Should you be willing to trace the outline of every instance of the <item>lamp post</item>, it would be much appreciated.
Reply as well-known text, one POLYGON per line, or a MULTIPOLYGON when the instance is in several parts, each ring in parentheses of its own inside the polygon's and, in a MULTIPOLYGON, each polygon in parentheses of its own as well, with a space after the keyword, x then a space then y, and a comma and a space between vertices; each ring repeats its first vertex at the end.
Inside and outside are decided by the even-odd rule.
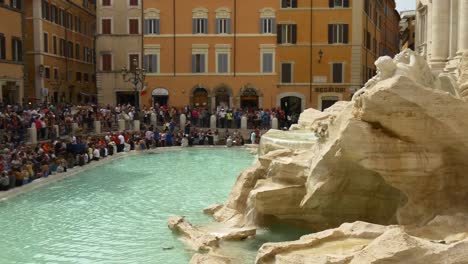
POLYGON ((139 89, 138 87, 140 83, 142 89, 143 87, 146 75, 146 71, 143 67, 141 70, 138 66, 137 60, 135 59, 134 58, 132 62, 133 66, 131 69, 127 69, 126 67, 122 68, 121 72, 124 82, 127 82, 133 84, 134 88, 135 102, 135 108, 138 113, 139 111, 139 100, 138 93, 139 89))

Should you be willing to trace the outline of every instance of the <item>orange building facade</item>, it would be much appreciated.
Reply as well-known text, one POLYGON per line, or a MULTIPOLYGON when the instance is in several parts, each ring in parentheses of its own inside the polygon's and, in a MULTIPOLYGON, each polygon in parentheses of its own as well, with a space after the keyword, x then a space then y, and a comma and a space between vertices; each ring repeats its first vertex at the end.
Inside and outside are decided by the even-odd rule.
POLYGON ((23 99, 24 75, 24 67, 23 44, 24 40, 23 29, 24 25, 23 12, 23 6, 21 1, 0 1, 0 102, 6 104, 21 103, 23 99))
MULTIPOLYGON (((309 107, 323 110, 339 100, 348 100, 375 72, 374 60, 381 55, 394 55, 398 50, 399 16, 395 9, 394 0, 367 1, 363 0, 261 0, 247 2, 238 0, 164 1, 143 0, 141 8, 141 49, 138 55, 140 66, 146 69, 147 74, 145 82, 146 92, 139 97, 141 105, 149 106, 155 104, 179 107, 186 105, 214 110, 222 106, 233 108, 262 108, 267 109, 280 107, 289 112, 299 113, 309 107)), ((116 103, 115 97, 106 96, 101 103, 116 103)), ((102 90, 115 90, 119 88, 103 85, 102 90)), ((115 65, 107 65, 107 69, 115 69, 115 65)), ((109 1, 99 0, 98 5, 104 1, 109 5, 109 1)), ((98 22, 101 14, 98 7, 98 22)), ((107 56, 109 62, 112 56, 107 56)), ((110 52, 117 54, 117 50, 110 52)))
POLYGON ((94 40, 95 28, 95 8, 94 1, 88 0, 25 0, 26 28, 26 60, 27 64, 26 71, 28 76, 25 91, 25 100, 29 103, 36 103, 46 101, 56 103, 60 102, 79 103, 87 102, 96 100, 94 40))

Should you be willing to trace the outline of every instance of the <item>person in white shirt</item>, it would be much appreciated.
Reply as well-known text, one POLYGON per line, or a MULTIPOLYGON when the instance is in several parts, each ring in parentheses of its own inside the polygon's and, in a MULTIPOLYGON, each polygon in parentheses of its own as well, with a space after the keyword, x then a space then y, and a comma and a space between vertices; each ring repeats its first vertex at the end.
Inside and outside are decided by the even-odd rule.
POLYGON ((120 133, 119 137, 118 135, 119 144, 117 146, 117 152, 122 152, 124 149, 125 139, 122 133, 120 133))
POLYGON ((98 148, 96 146, 93 151, 93 160, 98 161, 100 158, 100 152, 98 148))

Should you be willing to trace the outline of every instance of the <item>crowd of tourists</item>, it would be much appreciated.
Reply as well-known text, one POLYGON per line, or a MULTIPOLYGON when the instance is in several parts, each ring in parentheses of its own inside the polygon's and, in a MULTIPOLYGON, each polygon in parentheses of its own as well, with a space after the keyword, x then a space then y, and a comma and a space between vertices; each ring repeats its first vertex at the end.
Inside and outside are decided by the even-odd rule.
POLYGON ((144 150, 161 147, 179 146, 186 147, 197 145, 213 145, 240 146, 246 143, 258 143, 262 134, 271 126, 268 122, 272 115, 280 115, 280 111, 247 111, 240 115, 242 110, 232 110, 219 107, 216 114, 221 129, 208 129, 211 114, 203 110, 196 110, 186 107, 178 111, 177 109, 157 106, 143 109, 139 114, 131 105, 123 105, 100 107, 93 105, 74 106, 70 105, 46 105, 32 108, 15 105, 0 106, 0 191, 8 190, 31 182, 37 179, 64 172, 76 166, 82 166, 118 153, 134 150, 144 150), (251 114, 257 116, 250 121, 254 127, 246 140, 239 131, 238 116, 251 114), (120 119, 130 120, 141 119, 143 124, 140 131, 119 131, 116 122, 120 119), (27 136, 27 128, 36 127, 39 144, 26 144, 27 136), (94 121, 101 121, 101 125, 104 132, 100 134, 88 133, 94 130, 94 121), (178 126, 181 113, 186 114, 187 120, 186 125, 182 128, 178 126), (79 128, 78 132, 71 127, 74 122, 79 128), (152 119, 157 114, 157 120, 156 127, 152 119), (258 123, 258 117, 262 120, 258 123))

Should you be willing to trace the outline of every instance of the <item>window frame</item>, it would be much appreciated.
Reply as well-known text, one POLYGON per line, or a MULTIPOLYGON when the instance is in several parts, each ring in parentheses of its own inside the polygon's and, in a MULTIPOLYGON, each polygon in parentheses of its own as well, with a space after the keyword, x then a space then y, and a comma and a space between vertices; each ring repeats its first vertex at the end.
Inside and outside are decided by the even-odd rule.
POLYGON ((298 8, 298 4, 297 2, 299 1, 295 0, 284 0, 280 0, 280 7, 283 9, 289 9, 298 8), (288 2, 288 1, 289 1, 289 5, 288 2))
POLYGON ((42 37, 43 35, 43 47, 42 51, 45 53, 49 53, 49 33, 45 31, 44 30, 42 37))
POLYGON ((141 34, 140 31, 140 18, 138 17, 129 17, 127 21, 127 34, 130 35, 137 35, 141 34), (131 21, 137 21, 137 33, 131 33, 131 21))
POLYGON ((101 18, 100 29, 100 34, 105 35, 109 35, 113 34, 113 18, 111 17, 103 17, 101 18), (104 33, 104 21, 109 21, 110 25, 109 24, 110 29, 109 33, 104 33))
POLYGON ((330 77, 331 83, 344 83, 345 81, 345 63, 343 62, 330 62, 331 71, 330 69, 331 75, 330 77), (341 65, 341 74, 340 79, 341 77, 341 82, 335 82, 335 65, 341 65))
POLYGON ((285 61, 280 63, 281 67, 281 71, 280 78, 282 84, 290 84, 294 83, 294 63, 292 62, 285 61), (283 65, 285 65, 287 64, 291 65, 290 72, 290 80, 289 82, 285 82, 283 78, 283 65))
POLYGON ((112 72, 113 70, 113 54, 110 52, 103 52, 105 53, 101 53, 101 61, 100 70, 103 72, 112 72), (109 67, 111 68, 107 69, 105 66, 105 63, 104 56, 109 56, 110 58, 110 63, 109 67))
POLYGON ((21 38, 17 37, 13 37, 11 38, 12 48, 11 46, 12 55, 11 60, 17 62, 22 62, 24 58, 23 57, 23 46, 21 38))

